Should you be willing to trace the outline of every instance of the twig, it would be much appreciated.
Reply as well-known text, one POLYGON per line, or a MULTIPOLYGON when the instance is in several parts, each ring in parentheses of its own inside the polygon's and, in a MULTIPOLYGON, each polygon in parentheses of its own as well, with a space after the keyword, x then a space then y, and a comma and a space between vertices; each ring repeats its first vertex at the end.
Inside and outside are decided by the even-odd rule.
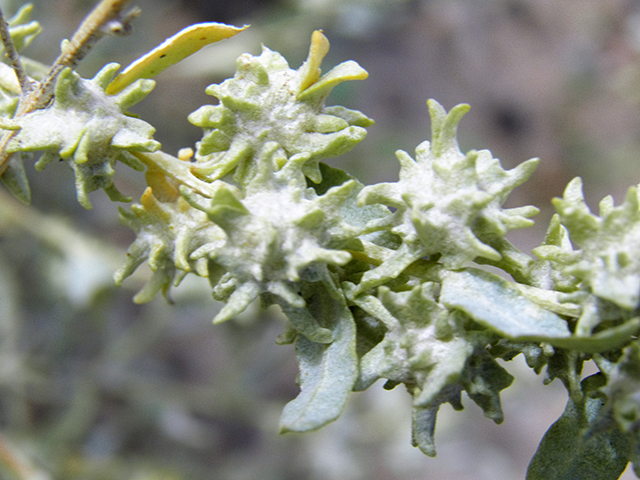
POLYGON ((80 62, 97 42, 107 33, 106 24, 119 16, 122 10, 130 0, 102 0, 84 20, 71 39, 65 46, 49 72, 42 80, 34 93, 25 102, 25 110, 20 113, 24 114, 47 105, 53 96, 53 87, 57 77, 64 68, 76 66, 80 62))
MULTIPOLYGON (((66 43, 61 54, 56 60, 50 70, 37 85, 21 98, 14 118, 23 116, 35 110, 45 107, 52 99, 55 82, 61 71, 68 67, 73 67, 79 63, 96 43, 101 38, 108 32, 107 24, 120 16, 121 12, 130 0, 102 0, 85 19, 75 33, 70 41, 66 43)), ((12 155, 5 150, 9 142, 16 134, 16 130, 4 133, 0 139, 0 176, 4 172, 12 155)))

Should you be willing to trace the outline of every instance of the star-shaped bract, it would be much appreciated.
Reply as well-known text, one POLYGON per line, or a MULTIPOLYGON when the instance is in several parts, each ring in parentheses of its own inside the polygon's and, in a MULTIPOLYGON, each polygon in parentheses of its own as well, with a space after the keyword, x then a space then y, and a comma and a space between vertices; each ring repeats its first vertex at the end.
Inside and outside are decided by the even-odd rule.
POLYGON ((146 260, 154 274, 133 300, 137 303, 149 302, 157 292, 161 290, 166 297, 171 286, 179 283, 187 273, 193 272, 205 278, 213 276, 217 273, 211 270, 206 257, 195 260, 190 257, 191 253, 200 248, 213 249, 224 243, 224 234, 220 228, 208 221, 204 213, 191 207, 179 194, 177 185, 170 180, 156 176, 153 187, 148 187, 141 199, 141 204, 133 204, 130 210, 120 209, 121 220, 136 233, 136 239, 128 249, 126 262, 114 275, 117 286, 146 260), (159 200, 154 193, 158 193, 159 200))
POLYGON ((240 313, 260 295, 267 295, 270 302, 279 304, 298 332, 313 341, 324 343, 332 341, 330 332, 318 325, 306 309, 303 291, 310 284, 318 284, 341 296, 328 268, 332 265, 343 265, 350 261, 351 255, 342 249, 354 241, 359 231, 342 221, 338 209, 355 186, 355 181, 332 188, 319 197, 313 189, 306 188, 305 180, 296 161, 303 162, 306 157, 301 155, 288 161, 285 167, 275 171, 285 153, 275 141, 266 144, 260 154, 254 185, 262 186, 251 191, 244 197, 235 189, 223 183, 210 201, 183 188, 183 195, 196 208, 205 212, 210 220, 224 230, 226 241, 220 248, 193 253, 191 258, 206 255, 217 264, 223 266, 227 273, 220 281, 231 291, 227 304, 214 319, 216 323, 229 319, 240 313))
POLYGON ((576 327, 577 334, 589 335, 602 318, 627 318, 640 306, 640 261, 635 260, 640 249, 640 204, 637 187, 630 188, 622 204, 615 208, 612 197, 605 197, 600 203, 600 215, 594 215, 584 201, 581 178, 576 178, 569 183, 562 198, 556 198, 553 202, 558 214, 557 222, 568 231, 570 241, 578 248, 574 251, 570 245, 544 245, 533 250, 540 259, 551 261, 555 270, 568 279, 574 278, 568 293, 583 293, 585 310, 576 327), (617 310, 617 314, 595 315, 594 309, 617 310))
POLYGON ((305 162, 297 162, 305 175, 317 184, 321 181, 318 160, 342 155, 366 137, 366 130, 362 128, 374 123, 362 113, 339 106, 326 107, 323 102, 332 89, 341 82, 366 78, 368 73, 353 61, 342 63, 321 77, 319 66, 328 49, 328 42, 321 32, 314 32, 308 60, 297 70, 292 70, 281 55, 264 47, 261 56, 245 54, 238 58, 236 76, 218 85, 210 85, 206 92, 221 100, 218 106, 205 105, 190 115, 190 122, 204 129, 205 135, 198 144, 196 155, 197 162, 193 170, 195 174, 209 181, 221 178, 235 170, 234 180, 244 185, 250 182, 257 169, 255 162, 258 153, 267 142, 277 142, 285 154, 283 160, 303 153, 307 156, 305 162))
MULTIPOLYGON (((379 303, 369 300, 368 305, 376 305, 373 311, 384 323, 388 330, 382 340, 362 357, 360 367, 360 381, 356 384, 358 389, 365 389, 379 378, 384 378, 395 384, 404 383, 413 397, 414 413, 414 444, 429 456, 435 456, 435 447, 433 439, 437 411, 442 403, 450 402, 456 409, 461 409, 460 392, 466 390, 471 398, 485 411, 485 415, 498 423, 502 422, 503 416, 500 404, 499 392, 511 384, 512 377, 496 363, 486 349, 488 338, 480 329, 467 329, 464 325, 471 321, 460 312, 450 312, 434 298, 438 286, 433 283, 425 283, 405 292, 394 292, 386 287, 380 287, 378 295, 379 303)), ((355 301, 366 309, 364 298, 355 301)))
POLYGON ((502 205, 513 188, 524 182, 536 167, 538 160, 532 159, 507 172, 488 150, 471 151, 465 155, 459 149, 456 137, 458 123, 469 107, 460 104, 448 113, 436 102, 431 99, 428 103, 432 122, 432 142, 424 142, 416 148, 416 161, 403 151, 396 152, 401 168, 398 182, 377 184, 363 189, 358 198, 360 205, 382 203, 397 210, 391 215, 370 225, 370 230, 389 230, 403 239, 404 244, 390 260, 366 274, 360 287, 360 292, 393 278, 411 263, 421 257, 435 255, 447 269, 461 268, 465 262, 481 257, 496 261, 501 260, 501 253, 489 245, 496 239, 504 237, 508 230, 530 226, 533 222, 527 218, 539 212, 535 207, 503 209, 502 205))
POLYGON ((152 80, 139 80, 117 95, 107 95, 104 90, 113 78, 119 66, 115 64, 108 64, 91 80, 83 79, 71 69, 62 70, 57 80, 53 104, 45 109, 35 111, 16 120, 20 130, 9 143, 7 150, 11 152, 45 150, 44 154, 36 164, 36 168, 40 170, 53 161, 60 158, 66 161, 75 172, 78 201, 86 208, 92 208, 87 194, 102 187, 112 200, 129 201, 113 185, 114 165, 118 160, 137 170, 143 170, 143 165, 127 151, 156 151, 161 145, 151 137, 156 130, 148 123, 125 114, 127 109, 141 100, 152 90, 155 84, 152 80))

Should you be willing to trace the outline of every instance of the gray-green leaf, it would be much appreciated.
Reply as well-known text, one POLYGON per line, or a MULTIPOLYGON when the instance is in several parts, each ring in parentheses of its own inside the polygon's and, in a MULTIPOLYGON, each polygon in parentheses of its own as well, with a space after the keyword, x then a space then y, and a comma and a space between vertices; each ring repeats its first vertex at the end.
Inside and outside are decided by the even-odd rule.
POLYGON ((624 436, 619 430, 605 431, 589 437, 584 435, 589 424, 595 419, 603 404, 603 399, 585 397, 585 402, 577 403, 570 399, 562 416, 549 428, 528 468, 526 480, 617 480, 627 465, 628 444, 624 436))
POLYGON ((355 348, 355 323, 349 310, 344 303, 338 300, 324 303, 326 318, 335 340, 329 345, 313 342, 300 334, 296 342, 296 352, 300 367, 300 394, 285 406, 280 421, 280 432, 302 432, 317 429, 335 420, 342 412, 357 375, 357 358, 355 348))
POLYGON ((551 343, 553 338, 567 338, 572 335, 566 323, 562 318, 530 301, 515 287, 508 282, 488 272, 472 269, 444 273, 440 301, 450 309, 458 309, 463 311, 477 322, 509 338, 524 341, 543 341, 551 343))

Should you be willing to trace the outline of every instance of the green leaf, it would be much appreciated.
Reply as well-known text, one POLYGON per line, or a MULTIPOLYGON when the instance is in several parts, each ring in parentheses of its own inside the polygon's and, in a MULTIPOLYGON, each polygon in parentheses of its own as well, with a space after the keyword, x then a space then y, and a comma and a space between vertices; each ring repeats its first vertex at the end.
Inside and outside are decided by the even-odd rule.
POLYGON ((571 333, 565 321, 557 315, 542 308, 525 297, 520 290, 509 282, 490 273, 474 269, 444 273, 440 301, 450 309, 458 309, 463 311, 477 322, 513 340, 530 341, 543 341, 551 343, 553 339, 570 337, 571 333))
POLYGON ((327 96, 335 86, 343 82, 353 80, 363 80, 368 77, 368 73, 354 61, 347 61, 336 66, 316 82, 297 96, 301 100, 307 100, 317 98, 323 98, 327 96))
POLYGON ((322 318, 327 319, 327 327, 333 332, 334 342, 328 345, 312 342, 300 334, 296 342, 296 353, 300 367, 300 394, 285 406, 280 421, 280 432, 304 432, 319 428, 335 420, 342 412, 357 375, 357 358, 355 348, 355 323, 350 311, 342 301, 331 299, 325 291, 309 301, 311 309, 323 314, 322 318))
POLYGON ((499 392, 511 385, 513 381, 513 377, 503 368, 497 362, 485 349, 478 349, 469 359, 462 373, 460 382, 464 387, 471 399, 483 410, 485 417, 489 418, 498 424, 502 423, 504 416, 501 406, 499 392))
POLYGON ((436 457, 435 436, 435 429, 438 410, 443 403, 450 403, 454 410, 459 411, 463 410, 460 395, 463 387, 456 385, 447 385, 438 396, 438 397, 431 407, 427 408, 418 408, 414 406, 412 413, 412 446, 417 447, 427 456, 432 457, 436 457))
POLYGON ((414 408, 412 411, 412 445, 419 448, 426 456, 432 457, 436 457, 435 438, 434 440, 435 430, 436 418, 440 404, 430 408, 414 408))
POLYGON ((590 423, 594 421, 604 402, 601 398, 590 398, 586 396, 583 401, 576 403, 570 398, 563 414, 550 428, 545 435, 529 467, 526 480, 617 480, 627 465, 628 444, 623 434, 617 429, 603 432, 590 436, 585 434, 590 423))
POLYGON ((450 309, 459 309, 479 323, 512 340, 546 342, 554 346, 591 353, 607 351, 621 347, 630 341, 640 328, 640 319, 635 318, 618 325, 590 335, 572 335, 566 323, 562 318, 533 302, 511 283, 488 272, 472 269, 461 271, 444 273, 440 301, 450 309))
POLYGON ((21 51, 29 45, 33 40, 42 30, 40 24, 36 21, 31 21, 30 17, 33 10, 33 5, 29 4, 24 4, 19 10, 9 21, 8 23, 10 30, 11 39, 17 51, 21 51))

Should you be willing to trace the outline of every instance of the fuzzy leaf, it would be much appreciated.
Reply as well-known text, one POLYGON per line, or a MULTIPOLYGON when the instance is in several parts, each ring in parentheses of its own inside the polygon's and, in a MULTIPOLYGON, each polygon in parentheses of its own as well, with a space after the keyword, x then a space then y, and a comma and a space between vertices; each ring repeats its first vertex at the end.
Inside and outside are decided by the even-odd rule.
POLYGON ((593 353, 611 350, 622 346, 630 341, 640 328, 640 319, 631 319, 621 324, 590 335, 571 334, 566 322, 562 318, 532 301, 511 283, 487 272, 472 269, 456 272, 445 272, 440 301, 449 308, 462 310, 477 322, 512 340, 545 342, 558 347, 593 353))
POLYGON ((442 404, 449 402, 455 410, 459 411, 463 409, 460 398, 462 387, 458 385, 448 385, 438 397, 434 405, 428 408, 418 408, 414 407, 412 411, 412 445, 419 448, 425 455, 432 457, 436 457, 435 436, 435 429, 438 410, 442 404))
POLYGON ((436 457, 436 452, 434 436, 435 432, 435 419, 440 405, 426 409, 422 408, 414 408, 412 412, 412 445, 419 448, 424 454, 430 457, 436 457))
POLYGON ((280 421, 280 432, 302 432, 317 429, 335 420, 342 412, 357 375, 357 358, 355 350, 355 323, 349 310, 343 302, 332 299, 325 294, 316 299, 310 307, 316 315, 320 314, 327 322, 327 326, 333 333, 334 341, 328 345, 313 342, 301 335, 296 342, 296 353, 300 366, 300 394, 285 406, 280 421))
POLYGON ((40 25, 37 21, 30 21, 31 14, 33 10, 33 4, 24 4, 8 22, 11 39, 17 51, 20 51, 27 47, 40 32, 42 29, 40 25))
POLYGON ((552 342, 553 338, 566 338, 572 336, 566 322, 557 315, 546 310, 529 300, 515 287, 508 282, 490 273, 473 269, 466 269, 462 271, 444 273, 440 301, 450 309, 460 309, 479 323, 511 339, 552 342))
POLYGON ((349 61, 338 65, 321 78, 315 83, 300 93, 298 98, 302 100, 317 97, 326 97, 334 87, 343 82, 353 80, 363 80, 368 77, 368 73, 354 61, 349 61))
MULTIPOLYGON (((378 204, 361 206, 358 205, 356 200, 359 193, 365 186, 351 175, 339 169, 330 166, 324 163, 319 164, 322 181, 318 184, 308 181, 308 185, 315 190, 318 195, 322 195, 328 191, 331 187, 342 185, 349 181, 357 182, 349 196, 342 205, 340 211, 340 215, 345 222, 356 227, 363 228, 370 222, 388 217, 390 213, 389 209, 383 205, 378 204)), ((376 231, 359 237, 363 240, 368 241, 385 247, 394 249, 399 247, 400 242, 398 237, 387 231, 376 231)))

